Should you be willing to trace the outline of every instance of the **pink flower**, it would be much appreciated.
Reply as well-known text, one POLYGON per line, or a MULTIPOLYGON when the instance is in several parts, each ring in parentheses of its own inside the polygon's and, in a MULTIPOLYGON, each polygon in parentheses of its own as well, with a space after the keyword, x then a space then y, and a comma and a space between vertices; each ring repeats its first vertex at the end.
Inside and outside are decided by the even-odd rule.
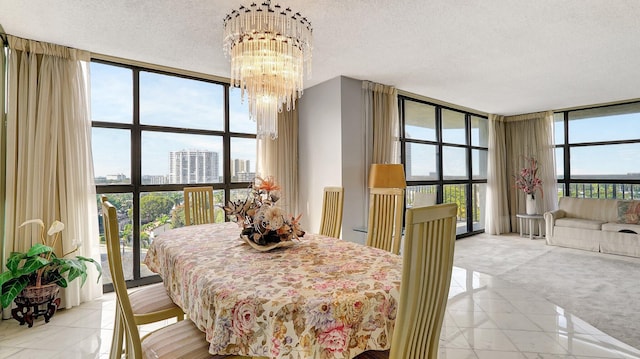
POLYGON ((387 273, 383 272, 376 272, 378 273, 374 273, 373 278, 376 280, 381 281, 386 279, 387 277, 387 273))
POLYGON ((272 356, 275 357, 276 357, 279 355, 280 351, 280 340, 274 337, 273 337, 271 341, 272 343, 270 351, 272 356))
POLYGON ((327 290, 335 288, 335 284, 332 282, 322 282, 318 283, 314 283, 313 288, 319 290, 327 290))
POLYGON ((247 335, 252 332, 252 329, 255 322, 255 316, 256 308, 251 299, 246 299, 236 303, 236 304, 232 311, 232 325, 234 332, 241 336, 247 335))
POLYGON ((543 196, 542 186, 542 182, 537 176, 537 160, 534 158, 524 158, 527 163, 527 167, 521 169, 518 175, 514 175, 515 181, 515 186, 519 189, 523 191, 524 193, 533 195, 537 189, 541 189, 540 190, 543 196))
POLYGON ((342 352, 347 349, 348 339, 348 335, 349 329, 342 324, 331 327, 331 328, 319 334, 318 335, 318 342, 322 347, 331 352, 342 352))

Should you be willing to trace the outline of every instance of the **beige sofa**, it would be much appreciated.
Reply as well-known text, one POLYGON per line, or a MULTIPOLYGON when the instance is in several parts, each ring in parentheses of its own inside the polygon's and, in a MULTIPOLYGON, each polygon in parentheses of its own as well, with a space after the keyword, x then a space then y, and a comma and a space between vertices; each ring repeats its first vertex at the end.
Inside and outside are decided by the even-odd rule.
POLYGON ((547 244, 615 254, 640 257, 640 217, 640 201, 627 201, 612 199, 592 199, 565 197, 560 197, 558 209, 544 214, 546 229, 546 238, 547 244))

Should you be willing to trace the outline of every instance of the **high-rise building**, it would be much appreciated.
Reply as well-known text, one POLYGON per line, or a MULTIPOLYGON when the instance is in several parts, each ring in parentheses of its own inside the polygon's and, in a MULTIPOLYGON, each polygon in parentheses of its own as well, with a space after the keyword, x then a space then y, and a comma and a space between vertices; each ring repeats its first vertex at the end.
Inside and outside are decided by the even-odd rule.
POLYGON ((243 182, 250 182, 254 180, 255 176, 255 172, 250 172, 250 160, 238 159, 232 159, 231 164, 231 169, 230 169, 232 181, 243 182))
POLYGON ((123 181, 127 179, 126 175, 125 175, 121 173, 119 174, 112 174, 106 175, 106 181, 115 181, 119 182, 123 181))
POLYGON ((236 159, 232 159, 231 164, 231 176, 233 177, 237 177, 239 173, 243 173, 250 172, 250 160, 236 159))
POLYGON ((218 153, 204 150, 184 150, 180 151, 171 151, 169 154, 169 167, 170 171, 169 178, 169 183, 212 183, 219 182, 218 164, 218 153))
POLYGON ((239 172, 234 180, 238 182, 253 182, 255 178, 255 172, 239 172))
POLYGON ((167 176, 165 175, 143 175, 142 178, 142 183, 145 184, 165 184, 167 176))

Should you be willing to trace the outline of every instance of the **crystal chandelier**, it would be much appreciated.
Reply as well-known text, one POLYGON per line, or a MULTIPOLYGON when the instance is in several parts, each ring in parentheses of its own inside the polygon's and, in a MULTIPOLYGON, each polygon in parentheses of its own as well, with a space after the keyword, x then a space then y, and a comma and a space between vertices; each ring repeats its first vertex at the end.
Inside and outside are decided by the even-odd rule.
POLYGON ((270 0, 267 0, 260 5, 252 4, 247 8, 243 6, 227 15, 224 21, 224 33, 223 46, 225 54, 231 61, 231 86, 241 88, 242 98, 248 97, 250 117, 257 122, 257 138, 270 137, 274 139, 278 136, 277 123, 278 112, 282 111, 286 103, 287 112, 295 107, 295 100, 303 95, 303 67, 305 67, 309 76, 311 72, 312 29, 309 21, 299 13, 295 13, 289 8, 284 9, 279 5, 271 6, 270 0))

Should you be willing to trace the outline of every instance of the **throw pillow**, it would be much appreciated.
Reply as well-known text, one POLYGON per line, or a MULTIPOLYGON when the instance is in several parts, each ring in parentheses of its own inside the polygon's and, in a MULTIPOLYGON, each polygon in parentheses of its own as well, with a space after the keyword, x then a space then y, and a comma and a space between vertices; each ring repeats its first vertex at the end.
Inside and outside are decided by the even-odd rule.
POLYGON ((617 202, 618 206, 618 217, 617 219, 618 223, 631 224, 640 224, 640 201, 625 201, 621 200, 617 202))

